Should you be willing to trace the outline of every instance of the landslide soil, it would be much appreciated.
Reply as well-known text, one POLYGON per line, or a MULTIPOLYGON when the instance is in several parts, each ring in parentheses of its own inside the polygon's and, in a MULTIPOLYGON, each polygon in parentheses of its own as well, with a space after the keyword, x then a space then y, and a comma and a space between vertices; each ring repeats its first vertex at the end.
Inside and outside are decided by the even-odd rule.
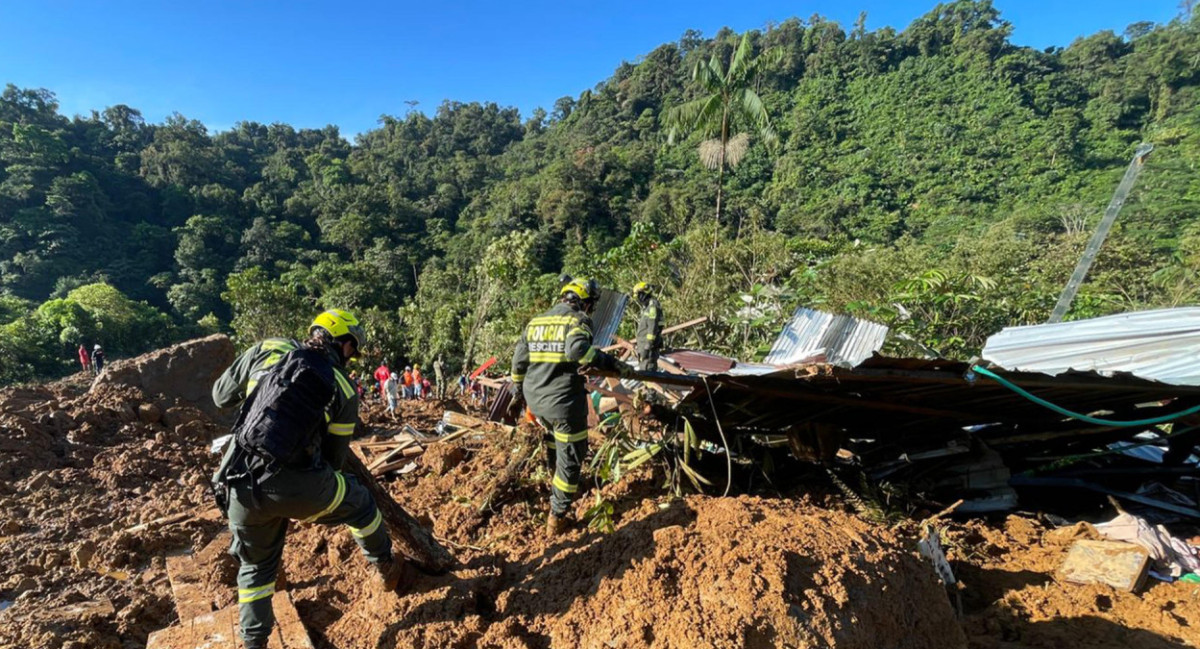
MULTIPOLYGON (((536 435, 518 432, 432 445, 409 475, 387 478, 387 490, 412 513, 426 521, 463 564, 444 576, 414 575, 405 594, 376 594, 369 582, 369 570, 346 531, 296 525, 284 556, 288 587, 317 647, 893 647, 1179 647, 1200 645, 1200 605, 1196 585, 1154 583, 1139 595, 1057 583, 1052 575, 1067 548, 1046 539, 1043 527, 1028 518, 948 524, 944 532, 953 566, 963 582, 964 620, 956 623, 942 588, 913 552, 911 535, 865 522, 832 496, 662 498, 661 477, 647 470, 599 491, 614 507, 615 531, 601 534, 581 526, 553 542, 543 537, 547 476, 536 435)), ((229 566, 212 544, 224 525, 202 515, 211 508, 205 482, 216 460, 207 451, 208 440, 224 431, 193 409, 132 389, 109 386, 89 394, 83 377, 46 387, 0 390, 0 602, 0 647, 143 647, 149 632, 177 622, 163 565, 167 554, 200 551, 214 569, 205 587, 219 606, 233 601, 229 566), (193 514, 185 520, 129 532, 130 527, 177 513, 193 514)), ((406 402, 395 420, 368 402, 363 417, 375 432, 395 432, 405 424, 430 432, 444 405, 406 402)), ((577 518, 595 501, 591 491, 576 504, 577 518)))

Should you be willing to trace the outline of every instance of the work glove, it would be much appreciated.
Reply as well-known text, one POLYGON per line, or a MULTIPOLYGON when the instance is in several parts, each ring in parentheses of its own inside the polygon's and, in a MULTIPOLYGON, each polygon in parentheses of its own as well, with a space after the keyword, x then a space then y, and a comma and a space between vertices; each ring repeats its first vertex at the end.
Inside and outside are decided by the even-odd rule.
POLYGON ((616 367, 618 374, 621 379, 630 379, 635 377, 636 373, 636 368, 624 362, 617 362, 616 367))
POLYGON ((509 388, 510 393, 512 396, 514 401, 517 400, 523 400, 523 384, 518 382, 512 382, 509 388))

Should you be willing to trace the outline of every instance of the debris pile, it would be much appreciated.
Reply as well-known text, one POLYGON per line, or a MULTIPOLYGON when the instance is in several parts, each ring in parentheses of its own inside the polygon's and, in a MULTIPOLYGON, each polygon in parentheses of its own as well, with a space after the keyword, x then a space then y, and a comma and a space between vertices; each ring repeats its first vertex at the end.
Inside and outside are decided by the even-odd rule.
MULTIPOLYGON (((1012 515, 1000 526, 984 521, 932 523, 958 585, 947 595, 934 570, 917 552, 918 525, 874 523, 850 497, 817 480, 799 487, 779 477, 802 462, 776 468, 776 481, 740 497, 672 496, 664 489, 663 463, 649 462, 617 482, 591 488, 574 506, 575 529, 551 541, 543 536, 548 477, 540 431, 493 423, 453 402, 404 401, 394 417, 373 401, 362 408, 366 436, 355 441, 356 453, 391 499, 418 518, 458 561, 445 575, 416 574, 401 595, 373 592, 369 569, 347 531, 297 523, 288 540, 278 610, 296 611, 285 632, 321 649, 367 647, 857 647, 959 647, 1170 647, 1200 643, 1200 584, 1148 578, 1131 592, 1107 584, 1070 584, 1060 571, 1072 545, 1081 539, 1103 540, 1083 526, 1055 528, 1041 521, 1012 515), (611 533, 589 529, 588 510, 600 500, 610 504, 611 533)), ((212 507, 206 484, 217 458, 209 453, 210 440, 226 432, 192 398, 146 388, 77 378, 45 387, 0 390, 0 646, 145 647, 151 632, 169 647, 184 620, 205 618, 232 629, 235 566, 226 554, 224 522, 212 507)), ((841 412, 844 421, 872 421, 859 409, 848 405, 792 407, 792 428, 768 425, 780 413, 766 400, 756 422, 735 408, 753 394, 705 375, 712 402, 688 386, 648 410, 682 409, 705 434, 702 412, 716 410, 732 440, 726 449, 707 442, 707 454, 752 458, 751 447, 805 453, 817 462, 869 438, 826 427, 820 419, 841 412)), ((867 388, 888 372, 845 373, 811 366, 787 378, 787 389, 832 398, 847 396, 830 385, 841 381, 866 401, 880 394, 867 388)), ((924 413, 875 421, 876 440, 916 439, 924 413)), ((186 344, 155 359, 180 372, 203 360, 186 344)), ((901 404, 940 400, 936 371, 901 404)), ((720 371, 749 386, 778 377, 738 376, 731 366, 720 371)), ((638 402, 610 397, 603 409, 638 402)), ((976 393, 977 405, 986 406, 995 393, 976 393)), ((604 389, 621 396, 627 388, 613 382, 604 389)), ((1184 549, 1192 554, 1200 539, 1188 537, 1184 549)), ((1166 569, 1150 560, 1146 571, 1166 569)), ((673 374, 688 382, 701 375, 673 374)))

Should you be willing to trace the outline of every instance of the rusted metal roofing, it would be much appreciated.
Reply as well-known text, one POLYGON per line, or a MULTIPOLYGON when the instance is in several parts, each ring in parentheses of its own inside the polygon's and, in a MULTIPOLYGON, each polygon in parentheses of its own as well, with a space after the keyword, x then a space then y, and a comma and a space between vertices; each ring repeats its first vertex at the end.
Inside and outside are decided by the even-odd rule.
POLYGON ((797 309, 774 342, 770 351, 762 361, 767 364, 784 365, 812 362, 822 362, 847 367, 853 367, 881 349, 888 330, 886 326, 845 315, 838 315, 802 307, 797 309))
POLYGON ((662 355, 661 357, 686 372, 703 375, 721 373, 730 371, 737 364, 735 360, 719 355, 701 351, 689 350, 677 350, 662 355))

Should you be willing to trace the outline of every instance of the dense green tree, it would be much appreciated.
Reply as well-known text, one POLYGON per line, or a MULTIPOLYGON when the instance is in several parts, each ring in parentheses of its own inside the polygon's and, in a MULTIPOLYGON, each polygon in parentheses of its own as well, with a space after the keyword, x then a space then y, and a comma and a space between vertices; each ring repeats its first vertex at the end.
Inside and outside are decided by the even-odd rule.
POLYGON ((120 104, 68 120, 49 91, 6 86, 0 101, 0 382, 57 374, 70 368, 72 338, 96 336, 118 353, 134 353, 173 336, 224 329, 242 342, 261 335, 293 333, 323 306, 353 308, 368 321, 372 354, 464 365, 507 354, 522 321, 550 303, 560 271, 591 274, 622 290, 641 279, 659 284, 669 318, 708 315, 711 322, 668 344, 695 344, 745 357, 756 355, 795 306, 803 304, 879 317, 912 340, 947 354, 967 355, 1000 326, 1044 320, 1138 142, 1151 141, 1156 148, 1069 317, 1197 302, 1200 230, 1200 14, 1193 10, 1161 25, 1137 24, 1043 51, 1012 44, 1011 27, 988 0, 956 0, 938 5, 906 28, 867 30, 865 15, 847 28, 816 15, 741 34, 723 28, 709 39, 694 30, 627 63, 588 90, 527 116, 496 104, 445 102, 428 113, 408 107, 350 142, 332 125, 317 130, 244 121, 218 133, 178 114, 152 125, 134 108, 120 104), (667 144, 685 133, 711 155, 667 144))

